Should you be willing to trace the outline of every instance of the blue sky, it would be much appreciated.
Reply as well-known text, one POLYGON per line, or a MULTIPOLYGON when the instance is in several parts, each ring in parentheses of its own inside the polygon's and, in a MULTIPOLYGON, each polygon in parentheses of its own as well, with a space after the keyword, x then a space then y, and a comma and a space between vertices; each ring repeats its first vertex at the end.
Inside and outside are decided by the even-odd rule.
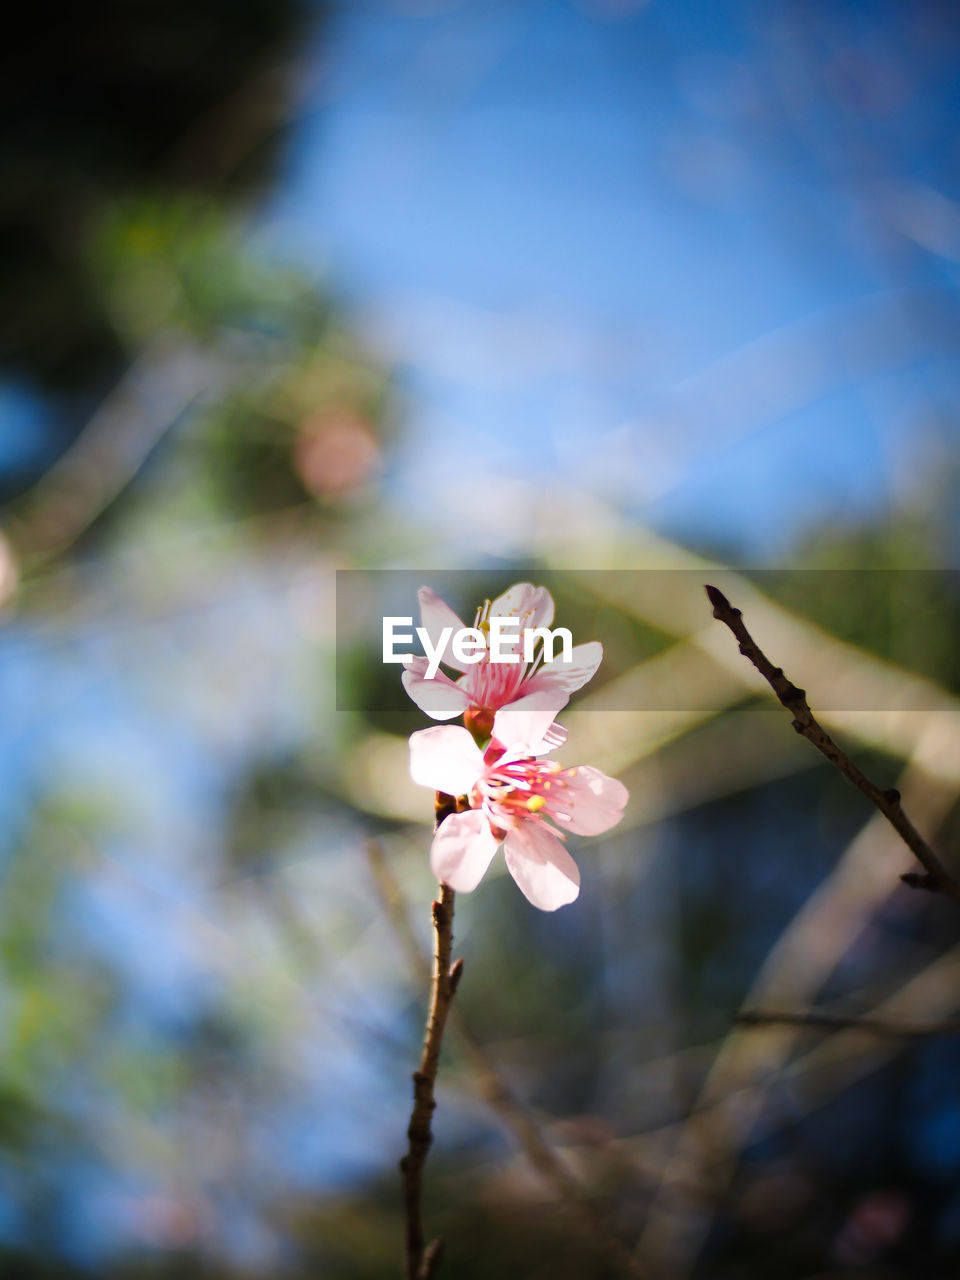
POLYGON ((587 483, 639 517, 686 538, 716 538, 751 558, 788 552, 792 538, 827 511, 879 516, 892 509, 919 423, 957 391, 957 258, 952 252, 956 114, 955 36, 926 13, 886 5, 786 7, 749 4, 468 3, 345 5, 328 40, 324 73, 307 99, 283 184, 263 219, 265 242, 313 262, 349 298, 374 341, 400 368, 409 400, 399 490, 418 502, 416 462, 429 451, 461 456, 480 445, 497 469, 587 483), (717 373, 728 367, 741 379, 717 389, 717 373), (788 385, 782 397, 766 395, 778 378, 788 385), (937 316, 915 321, 917 306, 937 316))

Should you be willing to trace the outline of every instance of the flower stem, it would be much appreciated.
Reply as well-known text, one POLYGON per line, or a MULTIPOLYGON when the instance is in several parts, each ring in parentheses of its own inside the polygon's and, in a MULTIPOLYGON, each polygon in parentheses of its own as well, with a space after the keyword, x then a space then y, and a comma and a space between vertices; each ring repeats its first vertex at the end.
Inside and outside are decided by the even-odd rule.
MULTIPOLYGON (((399 1162, 403 1180, 406 1229, 406 1280, 428 1280, 435 1274, 442 1251, 442 1240, 435 1240, 425 1248, 422 1215, 422 1172, 432 1141, 432 1116, 436 1106, 435 1087, 442 1041, 449 1009, 462 969, 462 961, 451 964, 455 893, 448 885, 440 884, 440 897, 432 903, 435 944, 430 1004, 420 1065, 413 1075, 414 1101, 407 1133, 409 1146, 407 1155, 399 1162)), ((457 809, 455 799, 437 792, 436 803, 436 826, 457 809)))

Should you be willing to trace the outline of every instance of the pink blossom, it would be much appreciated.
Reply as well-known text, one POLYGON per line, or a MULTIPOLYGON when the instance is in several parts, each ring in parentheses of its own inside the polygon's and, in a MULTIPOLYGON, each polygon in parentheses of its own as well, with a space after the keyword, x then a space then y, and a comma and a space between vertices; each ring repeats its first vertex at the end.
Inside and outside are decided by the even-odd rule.
MULTIPOLYGON (((440 661, 461 674, 455 681, 441 671, 428 679, 426 657, 409 658, 401 681, 414 702, 432 718, 441 720, 464 714, 467 724, 485 736, 490 733, 495 712, 507 705, 539 709, 551 703, 555 714, 565 706, 570 696, 594 675, 604 654, 599 641, 574 646, 569 664, 558 658, 541 666, 540 656, 532 663, 493 663, 486 654, 480 663, 469 665, 457 661, 448 643, 440 661)), ((521 631, 552 624, 555 604, 547 589, 520 582, 478 611, 474 625, 484 630, 492 617, 517 617, 521 631)), ((427 586, 418 591, 422 625, 434 646, 438 646, 444 629, 462 630, 465 625, 445 602, 427 586)), ((520 638, 512 646, 514 652, 522 653, 520 638)), ((510 650, 512 644, 504 643, 505 652, 510 650)))
MULTIPOLYGON (((567 830, 582 835, 598 835, 618 823, 629 794, 620 782, 587 765, 565 769, 557 762, 538 759, 521 739, 507 746, 497 734, 510 734, 520 721, 501 712, 496 719, 493 739, 483 752, 466 729, 455 726, 438 726, 414 733, 410 739, 411 775, 417 783, 454 796, 467 796, 470 809, 446 817, 435 834, 431 851, 431 866, 438 879, 461 893, 474 890, 503 842, 508 870, 528 900, 540 909, 551 911, 576 899, 579 892, 580 872, 563 844, 567 830)), ((529 718, 535 741, 545 733, 549 710, 529 718)))

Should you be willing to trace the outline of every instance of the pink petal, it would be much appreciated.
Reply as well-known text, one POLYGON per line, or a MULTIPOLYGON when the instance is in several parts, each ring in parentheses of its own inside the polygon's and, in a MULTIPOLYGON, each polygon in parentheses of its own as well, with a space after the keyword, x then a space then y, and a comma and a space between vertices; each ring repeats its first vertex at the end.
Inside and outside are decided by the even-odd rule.
POLYGON ((543 665, 530 680, 528 686, 531 690, 548 689, 561 689, 568 694, 575 692, 588 682, 596 672, 602 660, 603 654, 602 643, 595 641, 573 647, 569 664, 559 656, 553 661, 543 665))
POLYGON ((581 835, 596 835, 608 830, 620 820, 630 795, 623 784, 589 765, 563 771, 558 777, 565 785, 555 793, 556 798, 550 797, 551 817, 565 829, 581 835), (551 811, 555 808, 568 815, 567 821, 551 811))
POLYGON ((580 877, 578 868, 560 840, 541 822, 525 821, 506 835, 505 856, 508 869, 523 893, 533 905, 543 910, 552 911, 575 900, 579 892, 580 877))
POLYGON ((407 660, 406 667, 401 676, 401 681, 407 693, 420 709, 435 719, 447 719, 462 714, 470 704, 470 699, 466 691, 439 670, 433 678, 426 678, 427 658, 415 655, 407 660))
POLYGON ((492 603, 489 612, 490 616, 518 616, 522 628, 530 628, 540 626, 549 626, 553 620, 555 611, 554 602, 549 592, 544 587, 535 587, 529 583, 518 583, 496 598, 492 603))
POLYGON ((499 709, 494 720, 493 736, 512 752, 524 747, 531 754, 537 754, 550 749, 551 744, 560 745, 566 738, 566 733, 561 726, 553 724, 555 714, 568 702, 568 696, 561 690, 553 688, 539 690, 529 693, 499 709))
POLYGON ((523 654, 523 631, 532 627, 549 625, 554 615, 554 602, 545 588, 535 587, 529 583, 520 583, 515 585, 492 602, 489 611, 489 617, 516 617, 519 622, 519 632, 512 641, 506 635, 501 638, 501 647, 505 653, 523 654))
POLYGON ((469 892, 476 888, 487 869, 499 845, 490 828, 490 824, 481 810, 471 810, 448 816, 440 826, 434 838, 431 850, 431 866, 437 879, 459 892, 469 892))
POLYGON ((483 756, 469 732, 464 728, 456 726, 436 726, 412 734, 409 740, 411 776, 416 783, 455 796, 469 793, 483 772, 483 756))
MULTIPOLYGON (((442 631, 447 627, 453 628, 453 634, 463 629, 465 625, 454 612, 431 588, 425 586, 418 590, 418 599, 420 604, 421 624, 426 631, 435 649, 438 644, 442 631)), ((468 670, 468 666, 453 658, 451 651, 451 636, 440 658, 442 662, 462 672, 468 670)))

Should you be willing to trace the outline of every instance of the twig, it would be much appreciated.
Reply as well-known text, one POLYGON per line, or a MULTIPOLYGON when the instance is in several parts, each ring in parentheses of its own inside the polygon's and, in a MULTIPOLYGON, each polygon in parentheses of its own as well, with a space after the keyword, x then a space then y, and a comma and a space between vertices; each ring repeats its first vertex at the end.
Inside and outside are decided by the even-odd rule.
POLYGON ((773 665, 760 649, 744 625, 741 610, 732 606, 723 593, 714 586, 707 585, 705 589, 712 606, 714 617, 726 624, 739 642, 740 652, 747 657, 766 680, 780 702, 793 715, 793 728, 808 740, 851 782, 863 793, 895 829, 924 868, 925 875, 909 871, 900 877, 908 886, 940 892, 960 902, 960 886, 938 856, 913 825, 902 808, 900 793, 892 788, 884 790, 871 781, 834 741, 814 717, 806 700, 805 691, 792 683, 780 668, 773 665))
POLYGON ((444 1239, 437 1237, 424 1250, 418 1274, 418 1280, 430 1280, 436 1273, 443 1255, 444 1247, 444 1239))
MULTIPOLYGON (((498 1116, 530 1163, 556 1198, 569 1212, 599 1254, 607 1258, 617 1274, 638 1278, 642 1275, 608 1223, 605 1216, 590 1199, 584 1187, 544 1135, 535 1118, 505 1082, 485 1050, 468 1025, 460 1008, 455 1004, 449 1008, 449 1021, 483 1099, 498 1116)), ((405 903, 379 843, 372 839, 367 842, 368 859, 387 915, 394 927, 407 955, 412 971, 419 976, 426 975, 426 959, 413 931, 405 903)), ((451 971, 451 980, 455 990, 460 975, 461 961, 456 961, 451 971)))
MULTIPOLYGON (((422 1215, 422 1172, 432 1141, 431 1117, 436 1106, 435 1085, 442 1042, 450 1005, 462 971, 462 960, 451 966, 455 893, 448 885, 440 884, 440 898, 432 902, 432 915, 435 932, 435 947, 430 1004, 421 1059, 418 1070, 413 1073, 414 1101, 407 1133, 409 1146, 407 1155, 399 1162, 403 1180, 406 1232, 406 1280, 431 1280, 439 1264, 444 1242, 438 1239, 425 1248, 422 1215)), ((457 806, 454 798, 438 792, 436 796, 436 828, 457 806)))
POLYGON ((926 1024, 901 1023, 870 1016, 848 1016, 814 1011, 798 1012, 756 1009, 737 1012, 732 1020, 740 1025, 757 1027, 771 1025, 779 1025, 818 1028, 826 1030, 855 1030, 882 1037, 899 1038, 925 1038, 960 1035, 960 1020, 949 1020, 926 1024))

